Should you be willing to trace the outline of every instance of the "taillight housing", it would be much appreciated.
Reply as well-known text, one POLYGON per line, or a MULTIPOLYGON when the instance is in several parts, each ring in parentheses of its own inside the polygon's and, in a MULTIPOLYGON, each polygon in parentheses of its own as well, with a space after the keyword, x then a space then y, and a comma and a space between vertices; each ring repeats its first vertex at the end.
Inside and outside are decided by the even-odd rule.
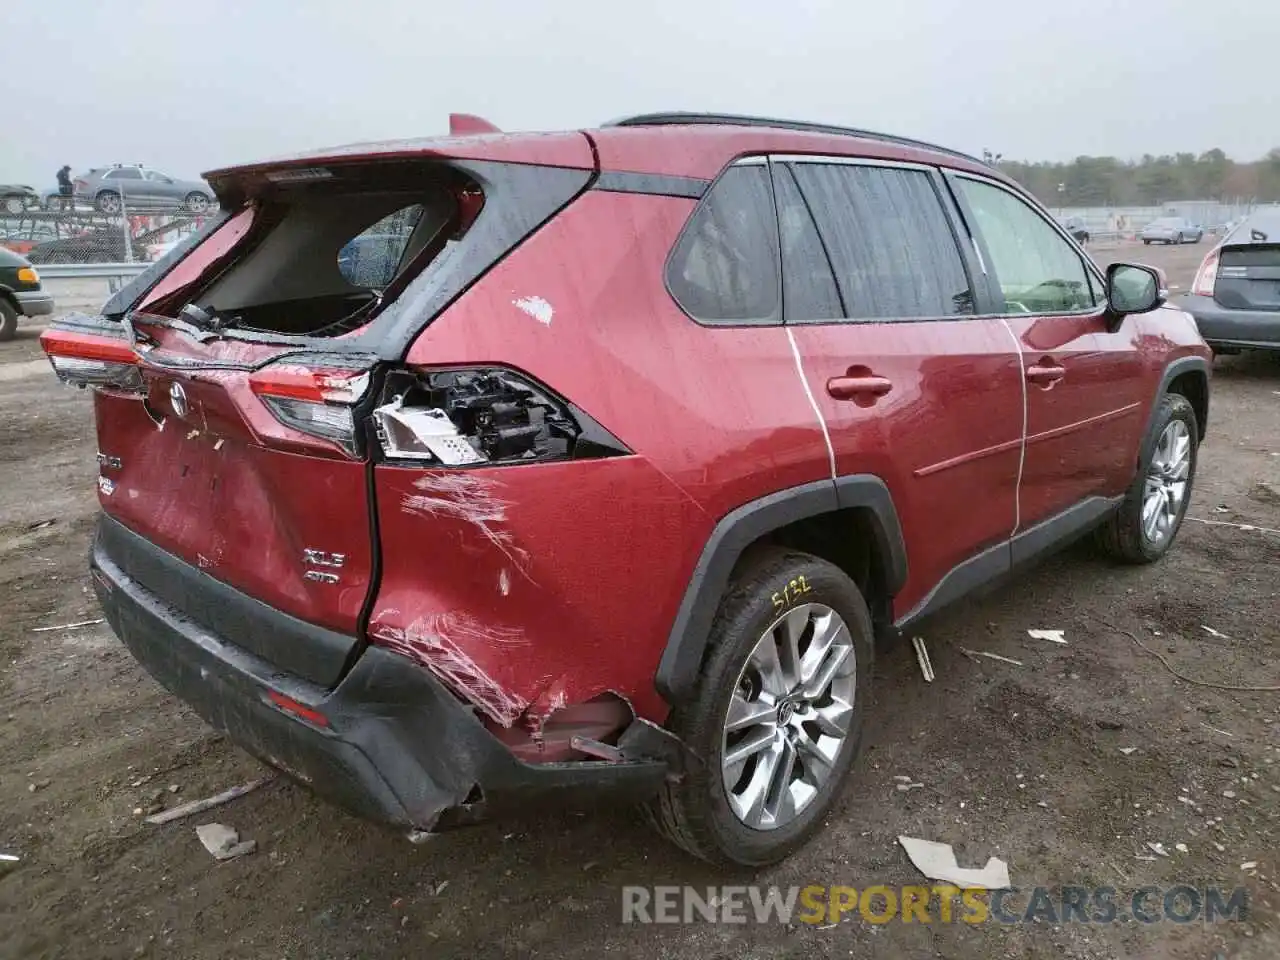
POLYGON ((584 412, 525 375, 502 366, 396 372, 387 377, 381 402, 372 412, 373 423, 382 454, 387 460, 410 460, 454 467, 523 463, 608 456, 630 453, 624 446, 584 412))
POLYGON ((1219 251, 1213 250, 1205 257, 1193 283, 1191 292, 1196 295, 1213 297, 1214 293, 1220 257, 1219 251))
POLYGON ((250 388, 277 420, 294 430, 332 442, 353 458, 360 456, 360 445, 356 427, 356 408, 367 392, 370 380, 368 369, 308 364, 292 359, 270 364, 252 373, 249 378, 250 388))
POLYGON ((143 385, 138 366, 139 356, 126 340, 51 328, 41 333, 40 342, 59 380, 83 388, 108 389, 113 391, 141 393, 143 385))

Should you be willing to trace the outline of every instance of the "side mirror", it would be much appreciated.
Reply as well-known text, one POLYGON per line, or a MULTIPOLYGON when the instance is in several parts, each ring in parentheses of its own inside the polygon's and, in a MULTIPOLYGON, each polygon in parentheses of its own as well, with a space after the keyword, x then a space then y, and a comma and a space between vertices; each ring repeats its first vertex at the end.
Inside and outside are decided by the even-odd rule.
POLYGON ((1106 268, 1108 309, 1117 317, 1150 311, 1162 305, 1167 300, 1167 292, 1161 272, 1154 268, 1137 264, 1115 263, 1106 268))

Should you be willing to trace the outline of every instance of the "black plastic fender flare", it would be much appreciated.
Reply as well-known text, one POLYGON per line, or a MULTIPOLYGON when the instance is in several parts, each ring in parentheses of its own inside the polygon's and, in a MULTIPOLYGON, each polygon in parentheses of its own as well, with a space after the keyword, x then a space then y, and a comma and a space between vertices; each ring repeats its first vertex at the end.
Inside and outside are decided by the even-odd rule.
POLYGON ((898 515, 888 488, 879 477, 861 474, 814 482, 778 491, 737 507, 718 522, 707 539, 675 617, 654 681, 659 693, 671 704, 687 698, 694 688, 718 605, 729 583, 730 574, 745 549, 765 535, 796 521, 846 508, 865 508, 870 511, 876 548, 885 565, 888 592, 891 597, 906 582, 907 556, 898 515))
MULTIPOLYGON (((1140 460, 1136 467, 1139 469, 1149 461, 1156 438, 1153 429, 1161 398, 1169 392, 1168 388, 1174 379, 1189 372, 1198 371, 1206 378, 1206 399, 1208 395, 1208 385, 1211 375, 1211 368, 1209 362, 1200 356, 1188 356, 1176 359, 1169 363, 1163 372, 1149 411, 1145 431, 1143 435, 1140 460)), ((1198 440, 1202 441, 1208 419, 1208 402, 1198 440)))

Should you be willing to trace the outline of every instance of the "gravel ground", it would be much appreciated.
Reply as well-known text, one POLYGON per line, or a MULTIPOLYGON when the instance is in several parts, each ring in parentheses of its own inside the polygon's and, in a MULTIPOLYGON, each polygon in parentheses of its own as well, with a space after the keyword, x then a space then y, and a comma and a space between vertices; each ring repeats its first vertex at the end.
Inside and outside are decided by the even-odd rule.
MULTIPOLYGON (((263 769, 154 684, 102 625, 38 632, 35 628, 97 618, 84 560, 96 508, 93 425, 87 396, 55 384, 30 326, 0 350, 0 850, 21 857, 16 865, 0 863, 0 957, 595 957, 698 958, 881 956, 990 960, 1001 957, 1268 958, 1280 955, 1276 907, 1280 868, 1280 694, 1224 691, 1182 682, 1123 633, 1129 631, 1186 676, 1224 684, 1280 684, 1280 360, 1250 355, 1220 359, 1191 517, 1169 557, 1149 569, 1117 569, 1081 546, 927 624, 936 683, 924 685, 909 646, 881 655, 865 756, 824 834, 787 863, 767 871, 727 874, 691 861, 656 839, 628 810, 542 816, 437 837, 421 847, 343 814, 282 779, 208 815, 159 827, 144 824, 134 809, 199 798, 263 774, 263 769), (1225 923, 870 924, 852 915, 839 924, 621 924, 621 887, 658 884, 895 885, 921 882, 895 840, 899 833, 951 842, 965 866, 1003 857, 1017 887, 1216 885, 1249 890, 1248 919, 1225 923), (258 843, 250 856, 218 864, 201 848, 193 827, 217 819, 258 843), (1036 626, 1065 629, 1066 646, 1027 638, 1036 626), (1022 662, 970 661, 959 647, 990 651, 1022 662), (903 792, 895 776, 924 785, 903 792)), ((1125 256, 1163 265, 1172 284, 1185 289, 1206 247, 1169 248, 1096 250, 1100 262, 1125 256)), ((101 298, 82 284, 56 291, 64 307, 101 298)))

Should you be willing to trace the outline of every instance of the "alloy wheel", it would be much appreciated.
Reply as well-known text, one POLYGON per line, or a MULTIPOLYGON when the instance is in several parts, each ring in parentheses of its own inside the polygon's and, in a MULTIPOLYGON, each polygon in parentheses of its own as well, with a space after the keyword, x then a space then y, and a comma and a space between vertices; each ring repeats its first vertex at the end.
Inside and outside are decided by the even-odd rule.
POLYGON ((738 678, 725 718, 722 743, 722 779, 730 807, 741 822, 756 830, 774 830, 795 820, 816 797, 832 773, 849 738, 856 687, 856 654, 848 625, 837 612, 822 603, 801 604, 776 619, 757 641, 738 678))
POLYGON ((1178 524, 1189 484, 1191 461, 1191 436, 1186 424, 1181 420, 1171 420, 1164 428, 1159 438, 1145 479, 1142 512, 1142 529, 1147 541, 1158 546, 1172 536, 1178 524))

